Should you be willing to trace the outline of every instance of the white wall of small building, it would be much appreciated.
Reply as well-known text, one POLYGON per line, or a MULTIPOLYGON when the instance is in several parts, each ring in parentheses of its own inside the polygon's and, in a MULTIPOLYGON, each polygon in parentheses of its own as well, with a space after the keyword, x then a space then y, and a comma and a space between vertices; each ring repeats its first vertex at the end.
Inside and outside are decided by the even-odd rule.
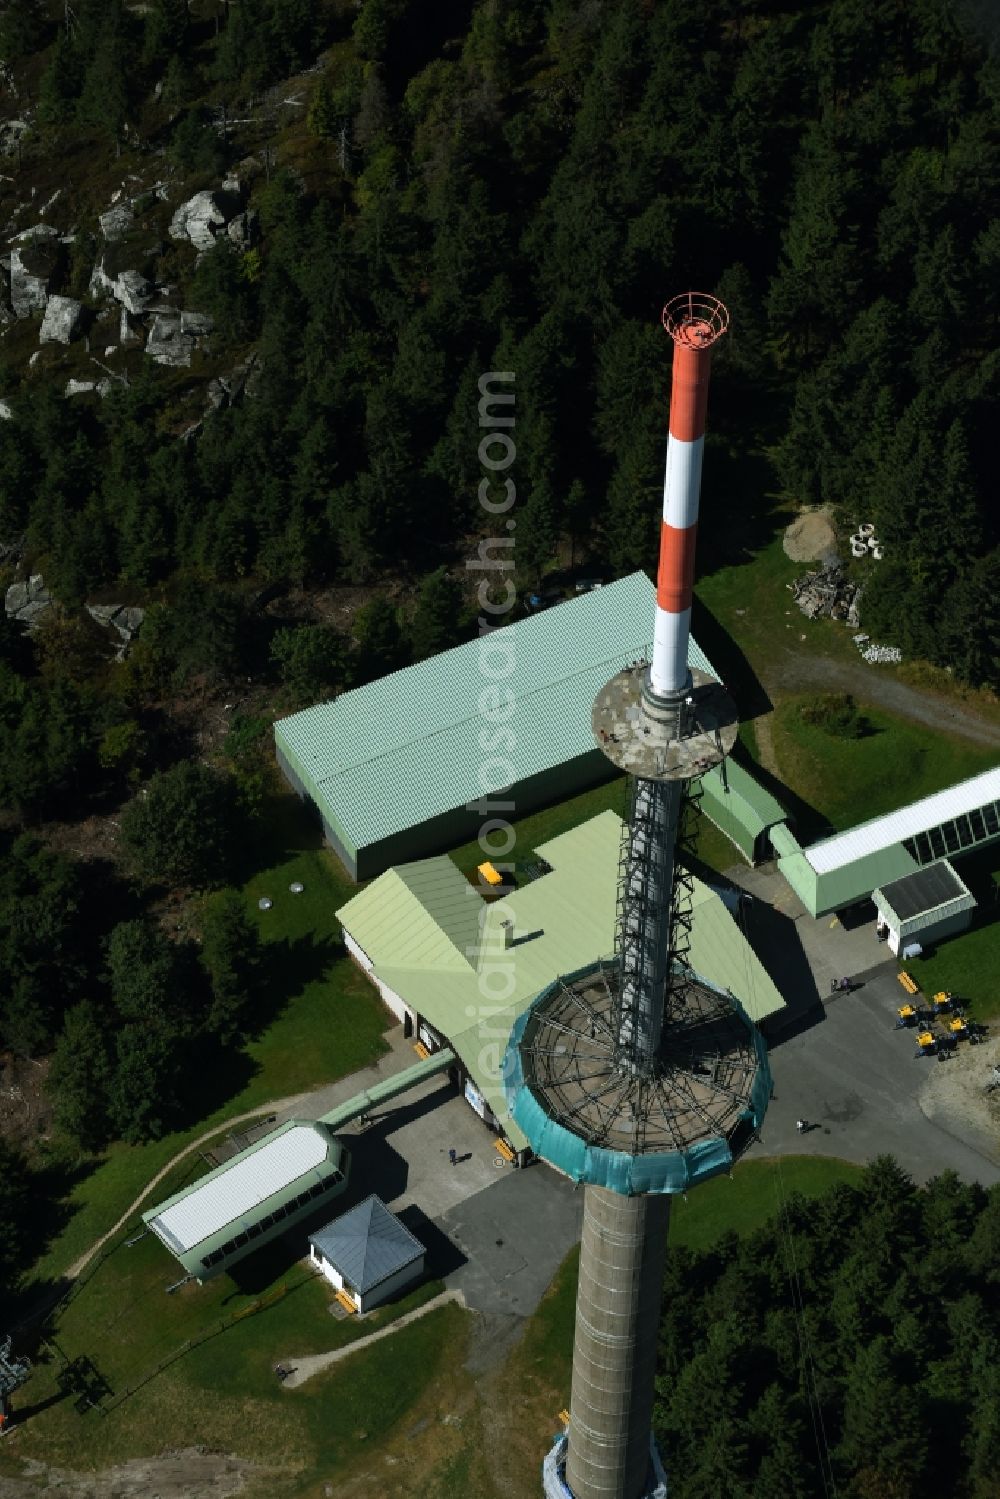
POLYGON ((419 1259, 392 1275, 375 1287, 363 1297, 345 1280, 338 1268, 321 1253, 315 1245, 310 1245, 310 1257, 313 1265, 336 1290, 345 1292, 354 1302, 360 1312, 366 1312, 390 1299, 400 1290, 422 1278, 424 1272, 425 1256, 421 1255, 419 1259))
POLYGON ((336 1290, 342 1290, 344 1286, 343 1278, 336 1266, 324 1257, 313 1243, 310 1247, 310 1256, 312 1263, 323 1275, 336 1290))
POLYGON ((888 931, 887 947, 894 955, 898 955, 902 947, 916 941, 923 947, 927 947, 947 937, 965 930, 969 927, 973 912, 969 909, 942 918, 929 924, 921 925, 919 920, 901 922, 897 925, 880 914, 878 925, 888 931))
POLYGON ((345 928, 343 933, 346 950, 372 980, 386 1005, 400 1022, 404 1022, 408 1014, 411 1024, 415 1027, 417 1022, 415 1013, 396 992, 380 980, 374 972, 374 963, 345 928))

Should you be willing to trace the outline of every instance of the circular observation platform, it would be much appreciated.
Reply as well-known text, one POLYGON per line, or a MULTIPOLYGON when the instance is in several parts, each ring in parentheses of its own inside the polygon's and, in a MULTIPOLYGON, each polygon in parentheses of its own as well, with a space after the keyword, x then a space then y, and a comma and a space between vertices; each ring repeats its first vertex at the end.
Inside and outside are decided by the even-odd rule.
POLYGON ((648 668, 641 663, 624 669, 603 686, 596 695, 592 710, 592 729, 599 748, 621 770, 633 776, 654 781, 692 780, 721 763, 733 748, 738 732, 736 709, 731 697, 717 680, 699 669, 691 668, 692 685, 686 697, 661 708, 649 697, 648 668))
POLYGON ((657 1068, 649 1077, 619 1066, 617 1055, 617 969, 611 962, 547 986, 515 1025, 503 1064, 508 1107, 536 1153, 570 1178, 627 1195, 683 1192, 700 1181, 729 1170, 758 1133, 772 1090, 764 1040, 736 1000, 694 976, 681 979, 668 1001, 657 1068))

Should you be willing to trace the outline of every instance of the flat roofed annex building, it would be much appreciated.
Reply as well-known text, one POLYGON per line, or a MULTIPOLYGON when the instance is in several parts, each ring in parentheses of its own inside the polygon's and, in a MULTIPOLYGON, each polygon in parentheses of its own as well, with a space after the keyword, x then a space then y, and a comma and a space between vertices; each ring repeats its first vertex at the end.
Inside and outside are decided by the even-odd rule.
MULTIPOLYGON (((277 760, 292 788, 316 806, 328 841, 353 878, 365 880, 392 866, 465 841, 477 835, 486 813, 467 810, 488 796, 515 803, 518 816, 545 802, 563 798, 607 778, 613 771, 592 738, 591 705, 596 689, 620 668, 649 654, 655 590, 645 573, 638 572, 277 722, 274 729, 277 760)), ((750 860, 767 856, 765 831, 786 816, 779 804, 736 767, 730 767, 731 786, 715 770, 703 778, 702 809, 750 860)), ((713 675, 706 657, 692 639, 689 646, 690 665, 713 675)))
POLYGON ((942 859, 873 891, 873 900, 878 914, 877 925, 886 931, 888 948, 896 955, 909 943, 918 941, 923 946, 966 929, 969 925, 976 900, 950 863, 942 859))
MULTIPOLYGON (((347 949, 376 985, 389 1009, 432 1051, 446 1043, 459 1058, 458 1081, 469 1103, 490 1127, 502 1131, 513 1148, 522 1152, 528 1142, 508 1111, 501 1070, 504 1051, 516 1021, 546 986, 608 956, 613 951, 622 820, 610 809, 539 847, 535 852, 552 868, 546 873, 495 901, 487 902, 446 855, 394 868, 378 878, 338 911, 347 949)), ((735 995, 753 1020, 760 1023, 781 1015, 783 999, 716 890, 695 879, 689 957, 692 969, 712 984, 735 995)))
POLYGON ((870 820, 803 849, 787 826, 771 828, 770 838, 778 858, 778 869, 813 917, 821 917, 871 897, 872 892, 941 859, 956 857, 1000 839, 1000 765, 882 816, 870 820))
POLYGON ((246 1254, 276 1238, 335 1198, 346 1188, 350 1155, 323 1123, 290 1121, 142 1215, 143 1221, 180 1262, 187 1273, 201 1281, 224 1272, 246 1254))
POLYGON ((314 1264, 331 1284, 354 1304, 357 1311, 363 1313, 384 1302, 418 1280, 423 1275, 426 1248, 376 1194, 372 1195, 310 1236, 310 1256, 314 1264))

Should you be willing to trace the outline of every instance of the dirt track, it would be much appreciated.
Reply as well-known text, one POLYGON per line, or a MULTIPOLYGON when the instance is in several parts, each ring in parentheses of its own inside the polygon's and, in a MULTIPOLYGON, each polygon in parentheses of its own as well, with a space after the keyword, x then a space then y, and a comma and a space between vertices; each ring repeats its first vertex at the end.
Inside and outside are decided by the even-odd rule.
POLYGON ((781 649, 776 653, 772 663, 761 678, 766 691, 832 690, 849 692, 861 699, 874 700, 889 711, 938 730, 943 730, 984 746, 1000 749, 1000 726, 989 723, 971 711, 927 690, 910 687, 861 662, 844 662, 817 655, 804 655, 781 649))

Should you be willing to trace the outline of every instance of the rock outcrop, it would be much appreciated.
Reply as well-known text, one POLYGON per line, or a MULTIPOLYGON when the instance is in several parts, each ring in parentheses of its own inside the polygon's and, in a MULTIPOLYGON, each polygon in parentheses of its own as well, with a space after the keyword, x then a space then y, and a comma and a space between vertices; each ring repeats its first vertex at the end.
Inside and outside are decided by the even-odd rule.
POLYGON ((150 327, 145 352, 158 363, 168 366, 185 367, 190 365, 192 355, 200 339, 209 333, 213 326, 211 318, 203 314, 185 312, 163 311, 155 316, 150 327))
POLYGON ((28 122, 22 119, 14 119, 0 122, 0 155, 8 156, 15 155, 22 139, 30 127, 28 122))
POLYGON ((38 620, 52 605, 54 601, 46 588, 41 574, 30 575, 26 582, 12 584, 7 590, 5 598, 5 612, 8 618, 14 619, 32 628, 38 620))
POLYGON ((211 249, 217 239, 238 216, 242 217, 242 200, 239 194, 224 190, 214 192, 206 190, 196 194, 178 207, 171 220, 169 230, 171 238, 181 241, 188 240, 199 252, 211 249))
POLYGON ((39 335, 39 339, 42 344, 53 342, 69 344, 79 329, 83 309, 81 303, 73 298, 52 294, 47 301, 39 335))
POLYGON ((43 310, 48 299, 49 291, 59 260, 58 232, 49 226, 40 225, 20 236, 11 250, 10 273, 10 290, 11 304, 16 318, 25 317, 36 311, 43 310))
POLYGON ((121 302, 126 311, 134 316, 140 316, 153 295, 153 286, 138 270, 126 270, 119 275, 115 283, 113 295, 121 302))
POLYGON ((83 606, 94 621, 104 628, 110 628, 118 637, 113 653, 114 658, 119 661, 123 660, 145 617, 145 611, 140 607, 115 604, 105 605, 87 603, 83 606))
POLYGON ((101 230, 106 240, 116 241, 122 238, 132 227, 135 221, 135 217, 131 203, 126 201, 115 204, 99 216, 99 222, 101 230))

